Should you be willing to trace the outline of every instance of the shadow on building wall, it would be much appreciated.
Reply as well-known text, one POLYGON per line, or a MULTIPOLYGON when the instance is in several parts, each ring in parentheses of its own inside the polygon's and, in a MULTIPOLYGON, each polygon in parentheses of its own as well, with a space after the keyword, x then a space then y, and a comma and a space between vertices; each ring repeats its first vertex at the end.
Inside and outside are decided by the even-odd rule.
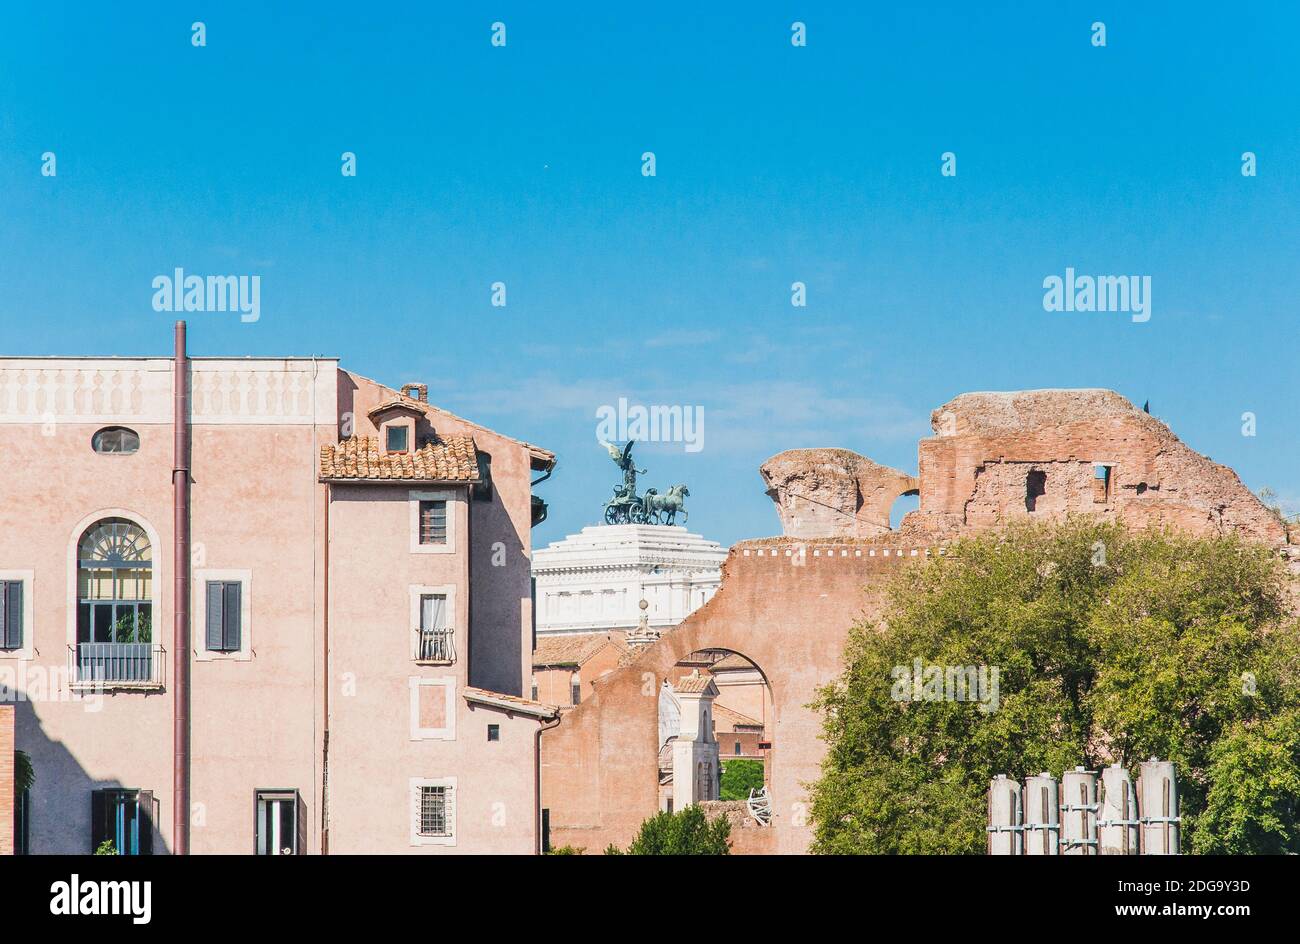
MULTIPOLYGON (((35 778, 27 803, 29 852, 33 854, 88 854, 92 852, 92 796, 95 790, 131 788, 116 779, 98 779, 91 777, 62 742, 48 736, 32 701, 26 699, 14 700, 14 691, 6 690, 5 694, 15 708, 16 747, 30 755, 35 778)), ((159 831, 159 803, 156 797, 151 798, 152 854, 166 854, 170 852, 159 831)))

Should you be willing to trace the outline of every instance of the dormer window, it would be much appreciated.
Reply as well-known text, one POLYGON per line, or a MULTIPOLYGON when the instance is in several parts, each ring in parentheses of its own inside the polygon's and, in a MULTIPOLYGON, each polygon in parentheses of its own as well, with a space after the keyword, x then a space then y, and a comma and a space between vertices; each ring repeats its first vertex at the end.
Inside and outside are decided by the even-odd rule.
POLYGON ((424 418, 424 410, 417 405, 419 401, 402 396, 383 403, 370 410, 368 415, 378 431, 383 451, 387 454, 394 455, 409 454, 421 445, 416 440, 417 424, 424 418))

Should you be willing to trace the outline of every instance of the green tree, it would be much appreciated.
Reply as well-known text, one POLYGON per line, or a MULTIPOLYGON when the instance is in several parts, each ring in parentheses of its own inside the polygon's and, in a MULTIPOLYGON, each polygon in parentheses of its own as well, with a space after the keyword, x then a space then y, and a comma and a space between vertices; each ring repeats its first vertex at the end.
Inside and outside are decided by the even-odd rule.
POLYGON ((747 759, 734 759, 723 762, 720 792, 720 800, 744 800, 748 798, 751 790, 760 790, 764 784, 764 765, 761 760, 747 759))
POLYGON ((988 779, 1118 762, 1131 767, 1153 755, 1178 763, 1185 849, 1193 851, 1300 851, 1300 823, 1292 796, 1300 758, 1300 737, 1292 714, 1300 709, 1300 633, 1286 620, 1285 571, 1271 551, 1233 537, 1197 538, 1170 532, 1133 532, 1091 520, 1073 519, 1057 525, 1021 525, 957 542, 943 555, 899 572, 888 587, 883 626, 861 624, 850 632, 843 677, 819 695, 828 749, 821 778, 812 791, 816 851, 827 853, 983 853, 988 779), (998 671, 996 711, 969 702, 897 700, 895 666, 911 670, 918 658, 924 666, 984 666, 998 671), (1233 783, 1249 771, 1251 784, 1233 783))
POLYGON ((730 823, 722 816, 710 821, 699 806, 692 805, 675 812, 662 812, 643 822, 638 835, 625 852, 611 844, 605 851, 605 855, 729 855, 730 823))
POLYGON ((1285 853, 1300 849, 1300 712, 1293 708, 1263 722, 1239 723, 1214 746, 1205 811, 1193 842, 1193 852, 1208 854, 1285 853))

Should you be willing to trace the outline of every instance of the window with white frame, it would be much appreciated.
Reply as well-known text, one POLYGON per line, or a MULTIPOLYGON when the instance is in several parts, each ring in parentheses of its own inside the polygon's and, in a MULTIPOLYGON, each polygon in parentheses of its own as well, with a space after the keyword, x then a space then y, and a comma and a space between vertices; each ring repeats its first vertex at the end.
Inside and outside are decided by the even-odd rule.
POLYGON ((411 798, 411 832, 410 841, 412 845, 455 845, 456 835, 456 810, 457 802, 455 778, 430 779, 412 778, 410 782, 411 798))
POLYGON ((198 661, 251 661, 253 655, 251 635, 252 627, 252 571, 245 569, 196 569, 193 573, 193 601, 194 627, 193 658, 198 661))
POLYGON ((431 491, 412 491, 408 493, 411 522, 411 551, 417 553, 453 553, 456 549, 456 514, 457 504, 464 496, 451 488, 431 491))
POLYGON ((205 582, 206 603, 205 638, 206 646, 209 651, 220 652, 238 651, 241 646, 242 612, 242 585, 237 581, 220 581, 210 580, 205 582))
POLYGON ((255 797, 256 814, 255 831, 255 851, 257 855, 295 855, 300 853, 304 827, 304 811, 299 794, 296 790, 257 790, 255 797))

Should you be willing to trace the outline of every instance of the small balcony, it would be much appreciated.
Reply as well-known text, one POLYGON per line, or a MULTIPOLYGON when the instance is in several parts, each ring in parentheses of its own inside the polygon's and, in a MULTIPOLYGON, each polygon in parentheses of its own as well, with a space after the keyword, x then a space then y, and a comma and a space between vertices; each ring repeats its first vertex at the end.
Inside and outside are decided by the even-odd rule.
POLYGON ((74 647, 69 646, 69 672, 74 688, 83 689, 145 690, 165 688, 165 650, 159 645, 148 643, 81 642, 74 647))
POLYGON ((415 629, 416 639, 416 650, 415 661, 420 664, 439 665, 449 665, 455 663, 454 629, 445 627, 431 628, 419 628, 415 629))

